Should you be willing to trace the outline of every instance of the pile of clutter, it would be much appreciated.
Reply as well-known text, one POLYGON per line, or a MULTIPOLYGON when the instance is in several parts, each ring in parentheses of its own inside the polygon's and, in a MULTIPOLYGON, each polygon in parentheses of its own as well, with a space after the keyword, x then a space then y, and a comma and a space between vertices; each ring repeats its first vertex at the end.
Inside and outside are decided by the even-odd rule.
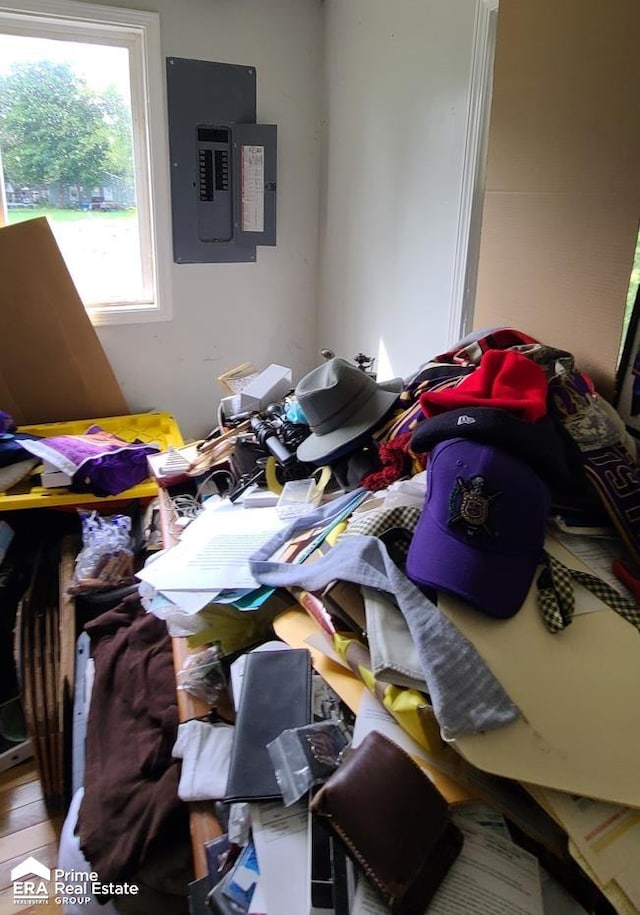
POLYGON ((542 343, 515 329, 504 328, 489 332, 478 332, 423 365, 412 377, 379 383, 369 374, 336 356, 309 372, 295 387, 296 408, 303 415, 307 433, 295 452, 298 460, 315 468, 328 466, 343 490, 361 487, 375 492, 426 471, 426 495, 420 516, 411 532, 405 572, 417 584, 453 593, 490 615, 506 618, 519 610, 543 555, 544 533, 551 514, 577 519, 576 525, 611 527, 624 547, 627 567, 640 567, 640 475, 635 442, 615 409, 596 391, 590 378, 576 368, 573 354, 542 343))

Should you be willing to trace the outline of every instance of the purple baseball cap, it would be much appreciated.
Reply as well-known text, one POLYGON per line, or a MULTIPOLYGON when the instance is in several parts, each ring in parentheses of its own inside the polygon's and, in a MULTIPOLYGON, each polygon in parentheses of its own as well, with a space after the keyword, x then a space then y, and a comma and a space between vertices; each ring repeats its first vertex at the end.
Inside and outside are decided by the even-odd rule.
POLYGON ((410 545, 406 563, 406 574, 414 583, 451 593, 489 616, 505 619, 515 615, 523 604, 542 554, 547 520, 551 505, 550 490, 528 464, 492 445, 462 438, 453 438, 437 444, 431 452, 427 469, 427 491, 424 506, 410 545))

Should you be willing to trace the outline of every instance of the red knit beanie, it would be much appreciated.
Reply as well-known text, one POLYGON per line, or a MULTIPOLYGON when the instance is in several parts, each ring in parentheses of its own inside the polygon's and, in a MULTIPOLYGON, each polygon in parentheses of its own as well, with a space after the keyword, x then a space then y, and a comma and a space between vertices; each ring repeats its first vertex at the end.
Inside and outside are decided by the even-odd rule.
POLYGON ((430 417, 448 410, 468 406, 484 406, 504 409, 529 422, 536 422, 546 414, 548 383, 543 369, 528 357, 514 350, 488 350, 483 356, 477 369, 463 378, 456 387, 443 390, 423 393, 419 399, 424 416, 430 417))

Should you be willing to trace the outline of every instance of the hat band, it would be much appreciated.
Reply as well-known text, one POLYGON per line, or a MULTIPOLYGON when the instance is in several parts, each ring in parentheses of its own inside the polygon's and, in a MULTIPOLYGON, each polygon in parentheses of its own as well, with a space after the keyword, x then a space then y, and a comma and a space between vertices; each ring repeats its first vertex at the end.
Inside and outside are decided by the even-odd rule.
POLYGON ((377 389, 374 383, 373 387, 363 386, 355 396, 332 412, 325 416, 319 421, 314 423, 310 423, 310 427, 316 435, 323 435, 343 426, 348 419, 365 405, 373 397, 377 389))

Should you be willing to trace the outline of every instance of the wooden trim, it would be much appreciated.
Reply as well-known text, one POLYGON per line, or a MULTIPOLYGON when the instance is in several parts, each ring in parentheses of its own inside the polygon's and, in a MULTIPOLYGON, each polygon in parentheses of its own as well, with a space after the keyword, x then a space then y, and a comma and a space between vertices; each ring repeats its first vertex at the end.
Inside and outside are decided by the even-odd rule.
POLYGON ((470 86, 461 192, 458 216, 458 230, 454 263, 452 293, 449 314, 448 344, 452 345, 461 339, 472 327, 473 311, 479 253, 490 109, 497 23, 498 0, 476 0, 476 15, 474 29, 470 86))
MULTIPOLYGON (((189 803, 189 823, 194 863, 194 872, 196 880, 208 874, 208 866, 204 847, 204 843, 222 834, 223 831, 214 813, 213 802, 202 802, 198 803, 189 803)), ((165 547, 173 547, 177 542, 177 533, 173 521, 170 499, 166 491, 160 487, 158 498, 161 528, 165 547)), ((206 704, 192 696, 184 690, 177 690, 177 697, 179 720, 183 722, 196 717, 206 715, 209 710, 206 704)), ((177 674, 190 652, 187 639, 174 637, 172 643, 174 669, 177 674)))

